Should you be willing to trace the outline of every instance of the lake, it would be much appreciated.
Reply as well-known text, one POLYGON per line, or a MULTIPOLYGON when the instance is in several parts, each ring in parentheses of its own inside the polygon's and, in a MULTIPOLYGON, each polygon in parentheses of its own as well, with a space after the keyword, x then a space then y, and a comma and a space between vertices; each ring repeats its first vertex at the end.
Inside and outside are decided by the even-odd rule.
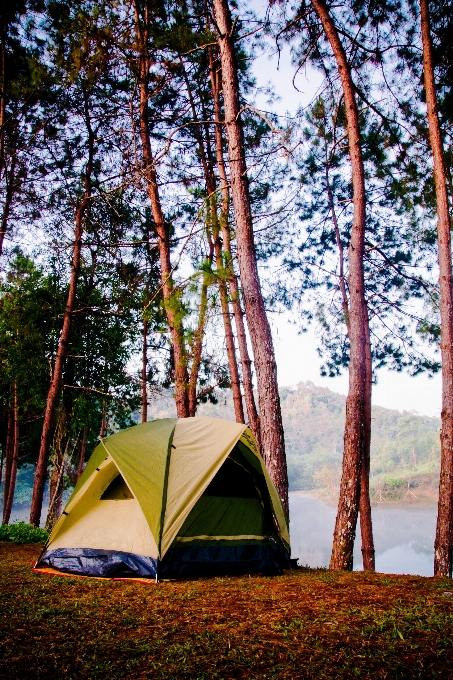
MULTIPOLYGON (((376 570, 383 573, 408 574, 427 576, 433 576, 434 542, 437 511, 437 507, 396 506, 372 507, 372 514, 376 559, 376 570)), ((290 493, 290 528, 292 551, 292 556, 299 558, 299 565, 314 567, 326 567, 329 563, 336 512, 336 506, 327 503, 313 496, 290 493)), ((358 528, 354 551, 354 570, 362 569, 360 529, 358 528)))
MULTIPOLYGON (((372 512, 376 557, 376 570, 383 573, 406 574, 416 574, 424 576, 433 576, 433 549, 437 511, 437 507, 395 506, 386 507, 373 507, 372 512)), ((329 563, 336 511, 336 507, 310 495, 290 493, 290 529, 292 549, 292 556, 299 558, 299 564, 314 567, 326 567, 329 563)), ((14 507, 10 521, 28 521, 30 508, 22 507, 14 507)), ((354 569, 358 570, 362 569, 360 530, 359 528, 354 551, 354 569)), ((46 508, 42 509, 43 525, 46 515, 46 508)), ((69 490, 65 492, 66 499, 70 494, 69 490)))

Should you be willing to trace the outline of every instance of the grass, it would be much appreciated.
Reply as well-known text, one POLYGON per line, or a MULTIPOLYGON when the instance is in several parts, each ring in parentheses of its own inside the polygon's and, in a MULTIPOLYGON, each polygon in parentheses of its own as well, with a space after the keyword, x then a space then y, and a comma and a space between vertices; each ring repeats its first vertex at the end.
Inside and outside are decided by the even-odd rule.
POLYGON ((145 584, 62 577, 34 573, 29 569, 39 553, 41 546, 0 543, 0 678, 145 678, 172 680, 250 679, 415 678, 453 678, 451 642, 453 635, 453 594, 453 581, 446 579, 333 572, 297 569, 279 577, 235 577, 145 584))

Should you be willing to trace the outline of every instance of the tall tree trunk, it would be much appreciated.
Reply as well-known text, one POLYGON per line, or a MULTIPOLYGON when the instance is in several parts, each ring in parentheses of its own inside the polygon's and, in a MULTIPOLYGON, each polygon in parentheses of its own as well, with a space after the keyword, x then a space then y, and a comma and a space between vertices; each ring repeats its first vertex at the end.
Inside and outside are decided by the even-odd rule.
POLYGON ((229 225, 229 207, 230 203, 229 188, 223 153, 222 124, 219 95, 220 89, 220 74, 216 71, 212 52, 209 48, 209 58, 211 85, 214 105, 216 152, 216 157, 221 186, 222 204, 219 222, 221 230, 223 243, 223 251, 227 259, 226 266, 227 278, 230 290, 242 371, 242 379, 244 391, 244 397, 249 425, 254 435, 257 445, 261 448, 260 421, 256 406, 253 388, 252 362, 249 354, 243 312, 240 299, 239 288, 233 264, 231 248, 231 241, 229 225))
POLYGON ((147 420, 148 401, 147 396, 147 334, 148 326, 146 317, 144 317, 143 324, 143 334, 142 357, 142 384, 141 388, 142 396, 142 414, 141 419, 144 424, 147 420))
POLYGON ((79 461, 77 475, 77 481, 79 480, 83 472, 85 459, 86 444, 87 436, 87 426, 83 430, 81 444, 80 443, 79 461))
MULTIPOLYGON (((197 326, 192 343, 192 362, 189 380, 189 387, 188 391, 189 403, 189 416, 194 417, 196 413, 197 397, 197 385, 202 356, 203 340, 204 336, 208 303, 208 289, 209 287, 207 275, 204 273, 201 291, 197 326)), ((210 246, 210 250, 209 261, 212 262, 212 252, 213 248, 211 238, 209 238, 210 246)))
POLYGON ((330 569, 352 569, 353 550, 360 500, 360 483, 366 436, 367 391, 366 386, 366 309, 363 265, 366 205, 364 171, 360 139, 359 121, 353 83, 347 58, 334 23, 323 0, 312 0, 312 4, 318 15, 335 57, 344 95, 350 158, 351 160, 354 210, 349 253, 349 339, 350 343, 349 388, 346 404, 346 419, 344 437, 343 469, 330 565, 330 569))
POLYGON ((435 543, 434 566, 434 575, 450 577, 452 572, 453 522, 453 309, 450 219, 442 138, 439 124, 433 62, 430 22, 428 0, 420 0, 422 41, 423 45, 423 67, 430 141, 433 157, 433 163, 437 208, 438 249, 440 300, 442 375, 441 450, 441 465, 439 487, 438 512, 435 543))
MULTIPOLYGON (((360 499, 359 504, 363 566, 364 570, 375 571, 375 556, 369 488, 371 429, 372 368, 371 342, 367 308, 366 310, 366 388, 365 411, 365 426, 364 445, 362 455, 362 462, 360 488, 360 499)), ((329 168, 326 163, 326 185, 339 254, 339 284, 342 301, 342 309, 349 338, 350 332, 349 305, 344 274, 344 258, 343 247, 335 209, 329 177, 329 168)))
POLYGON ((102 413, 100 429, 99 437, 102 439, 106 436, 107 429, 107 425, 106 421, 107 415, 106 411, 107 409, 106 401, 104 398, 102 405, 102 413))
POLYGON ((222 249, 218 225, 217 224, 214 233, 214 239, 216 263, 220 301, 225 333, 226 348, 229 366, 230 379, 232 388, 233 400, 236 421, 240 423, 245 422, 238 367, 236 357, 236 352, 229 305, 227 284, 224 278, 223 270, 222 249))
MULTIPOLYGON (((206 153, 202 130, 199 125, 195 125, 195 130, 204 172, 206 189, 208 194, 206 207, 212 233, 215 256, 220 301, 225 334, 225 340, 235 415, 236 421, 241 423, 245 422, 243 407, 240 380, 237 362, 233 331, 231 321, 228 297, 228 287, 223 275, 222 246, 220 235, 216 186, 216 181, 212 162, 210 160, 210 154, 206 153)), ((199 122, 189 80, 186 73, 182 59, 180 59, 185 79, 194 122, 199 122)), ((206 130, 206 144, 209 144, 208 130, 206 130)))
POLYGON ((69 444, 69 438, 66 437, 64 449, 62 447, 63 442, 56 448, 52 471, 49 484, 49 504, 45 526, 46 530, 50 532, 60 516, 62 511, 63 481, 66 456, 69 444))
POLYGON ((13 407, 11 410, 9 440, 9 458, 8 475, 5 476, 4 497, 3 520, 3 524, 9 524, 15 492, 18 465, 19 443, 19 413, 17 387, 15 382, 14 387, 13 407), (8 476, 8 482, 6 483, 6 476, 8 476))
POLYGON ((62 378, 66 357, 69 345, 72 319, 75 307, 77 285, 80 267, 85 214, 89 206, 91 195, 91 179, 93 167, 94 151, 94 136, 91 125, 88 100, 85 96, 85 118, 88 134, 88 157, 84 175, 84 196, 77 207, 75 215, 75 227, 71 274, 67 301, 63 319, 63 324, 58 346, 53 373, 46 404, 38 458, 35 475, 30 514, 30 523, 38 527, 40 522, 50 446, 53 432, 53 423, 56 409, 61 390, 62 378))
POLYGON ((68 402, 64 399, 56 430, 53 447, 54 451, 52 470, 49 483, 49 503, 45 527, 47 531, 51 531, 61 513, 62 492, 62 484, 64 467, 66 455, 69 443, 68 430, 68 421, 69 415, 68 402))
MULTIPOLYGON (((203 342, 205 331, 206 317, 208 306, 208 292, 209 286, 208 275, 204 272, 201 289, 197 327, 192 342, 192 361, 189 378, 188 394, 189 408, 189 416, 194 417, 196 413, 197 401, 197 388, 199 373, 202 357, 203 342)), ((212 218, 210 190, 212 188, 209 183, 210 174, 208 161, 206 157, 202 132, 199 126, 196 124, 194 128, 202 161, 208 195, 206 210, 206 235, 209 245, 208 263, 211 268, 213 257, 213 245, 211 233, 212 222, 212 218)), ((194 122, 197 122, 197 115, 189 80, 184 65, 182 58, 180 56, 180 62, 186 83, 187 90, 192 111, 194 122)))
POLYGON ((369 487, 370 465, 371 429, 371 410, 372 388, 372 359, 368 312, 366 308, 366 345, 365 349, 366 359, 366 378, 365 415, 365 427, 360 488, 360 522, 362 549, 363 569, 367 571, 375 571, 375 555, 369 487))
POLYGON ((9 492, 11 476, 11 469, 13 450, 13 409, 10 405, 7 412, 7 415, 5 449, 5 463, 3 505, 3 518, 2 523, 5 524, 10 520, 5 521, 7 508, 7 503, 9 492))
POLYGON ((214 0, 213 4, 219 33, 218 39, 221 58, 223 91, 232 199, 235 216, 238 260, 247 321, 253 349, 257 379, 261 433, 261 452, 270 474, 277 488, 286 511, 289 517, 288 494, 288 484, 284 437, 277 377, 277 371, 271 330, 267 317, 259 279, 248 185, 244 145, 242 131, 239 119, 240 113, 239 88, 237 69, 235 61, 231 17, 227 0, 214 0))
MULTIPOLYGON (((192 361, 189 378, 188 396, 189 404, 189 416, 194 417, 196 413, 197 401, 197 386, 202 356, 202 352, 208 302, 208 292, 209 286, 208 275, 204 272, 201 290, 197 327, 192 343, 192 361)), ((206 153, 202 130, 198 124, 195 124, 194 129, 202 162, 208 196, 206 204, 206 235, 209 246, 208 262, 211 269, 214 249, 211 232, 213 219, 211 194, 215 191, 215 180, 212 175, 206 153)), ((182 58, 180 56, 180 62, 184 77, 194 122, 198 123, 198 119, 194 100, 190 84, 182 58)))
POLYGON ((219 94, 220 90, 220 74, 216 71, 211 49, 209 51, 209 64, 214 105, 214 116, 216 123, 215 129, 216 149, 216 155, 222 193, 222 205, 219 222, 222 234, 223 250, 227 260, 225 268, 227 272, 232 304, 242 370, 242 382, 244 389, 244 397, 247 414, 248 422, 259 448, 261 447, 260 421, 253 392, 252 362, 250 358, 247 343, 247 334, 245 330, 244 315, 239 294, 239 287, 234 269, 231 251, 231 241, 229 223, 230 201, 230 193, 223 154, 223 145, 219 94))
MULTIPOLYGON (((1 447, 0 458, 0 487, 3 481, 3 473, 5 457, 6 437, 6 432, 8 425, 8 414, 7 412, 6 421, 6 426, 4 434, 2 431, 2 436, 0 442, 1 447)), ((4 420, 2 418, 2 426, 3 424, 4 420)))
POLYGON ((175 377, 175 397, 177 414, 178 418, 189 417, 188 382, 187 359, 184 338, 184 330, 182 320, 182 306, 180 300, 179 292, 174 289, 170 256, 170 243, 168 231, 161 204, 157 178, 151 146, 148 112, 148 103, 149 95, 148 86, 150 66, 149 47, 149 8, 146 2, 143 21, 138 0, 133 0, 135 19, 136 36, 139 53, 138 57, 140 106, 139 115, 140 135, 143 158, 143 166, 154 223, 158 241, 162 292, 165 310, 173 345, 175 377))

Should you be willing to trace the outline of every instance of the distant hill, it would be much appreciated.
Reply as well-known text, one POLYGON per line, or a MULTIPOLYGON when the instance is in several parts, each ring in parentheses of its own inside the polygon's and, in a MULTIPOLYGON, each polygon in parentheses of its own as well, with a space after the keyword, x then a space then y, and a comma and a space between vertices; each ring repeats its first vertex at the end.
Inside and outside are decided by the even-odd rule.
MULTIPOLYGON (((281 388, 280 392, 288 460, 289 485, 291 490, 304 490, 323 489, 327 495, 335 496, 338 488, 341 471, 346 397, 309 382, 301 382, 294 388, 281 388)), ((372 497, 376 500, 389 501, 410 498, 434 499, 436 493, 440 456, 439 430, 441 421, 435 417, 421 416, 414 412, 391 410, 375 405, 372 410, 371 472, 372 497)), ((225 392, 217 405, 201 404, 197 415, 208 415, 234 419, 234 414, 231 393, 225 392)), ((174 403, 169 393, 155 399, 150 405, 149 417, 167 417, 175 415, 174 403)))

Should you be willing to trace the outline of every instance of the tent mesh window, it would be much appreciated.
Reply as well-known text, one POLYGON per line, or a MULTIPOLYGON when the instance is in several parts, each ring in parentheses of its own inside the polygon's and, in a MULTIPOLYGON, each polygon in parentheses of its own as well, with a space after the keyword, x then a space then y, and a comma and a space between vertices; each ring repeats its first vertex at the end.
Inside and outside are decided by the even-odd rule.
POLYGON ((99 500, 121 500, 132 499, 133 496, 129 488, 123 478, 121 474, 118 474, 105 490, 101 496, 99 500))
POLYGON ((256 488, 253 474, 240 465, 228 458, 223 464, 213 479, 205 490, 202 496, 221 497, 252 498, 259 498, 259 494, 256 488))

